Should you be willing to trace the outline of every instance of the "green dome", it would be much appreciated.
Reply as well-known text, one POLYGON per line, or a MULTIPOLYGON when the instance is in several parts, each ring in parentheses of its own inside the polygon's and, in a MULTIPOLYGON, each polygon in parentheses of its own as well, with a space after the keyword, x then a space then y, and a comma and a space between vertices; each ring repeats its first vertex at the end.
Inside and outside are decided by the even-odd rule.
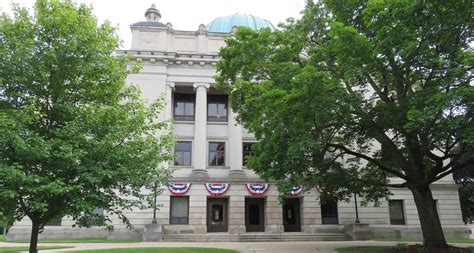
POLYGON ((207 31, 210 32, 231 33, 232 27, 237 26, 237 27, 242 26, 248 27, 254 30, 258 30, 264 28, 269 28, 275 31, 275 28, 272 23, 267 20, 252 15, 242 14, 236 14, 232 15, 220 17, 215 19, 207 25, 207 31))

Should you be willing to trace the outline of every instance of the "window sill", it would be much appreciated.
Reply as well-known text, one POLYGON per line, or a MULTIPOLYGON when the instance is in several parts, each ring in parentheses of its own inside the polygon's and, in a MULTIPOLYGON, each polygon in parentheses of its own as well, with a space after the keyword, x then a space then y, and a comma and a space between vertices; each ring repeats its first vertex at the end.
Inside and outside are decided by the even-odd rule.
POLYGON ((226 120, 225 122, 219 121, 207 121, 207 124, 210 125, 228 125, 228 123, 226 120))
POLYGON ((230 167, 226 166, 209 166, 205 169, 230 169, 230 167))
POLYGON ((176 120, 175 119, 174 124, 193 124, 196 122, 194 121, 190 121, 180 120, 176 120))
POLYGON ((172 165, 169 167, 173 168, 182 169, 192 169, 193 167, 194 166, 189 166, 185 165, 187 166, 183 165, 184 166, 176 165, 172 165))

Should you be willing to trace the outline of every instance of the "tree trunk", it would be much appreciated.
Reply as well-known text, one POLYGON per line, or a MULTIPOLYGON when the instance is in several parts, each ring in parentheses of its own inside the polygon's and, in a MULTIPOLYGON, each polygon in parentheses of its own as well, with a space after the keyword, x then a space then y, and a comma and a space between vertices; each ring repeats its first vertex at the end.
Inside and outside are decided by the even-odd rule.
POLYGON ((36 253, 38 252, 37 248, 38 238, 40 227, 40 225, 38 221, 32 220, 32 227, 30 243, 29 253, 36 253))
POLYGON ((438 214, 436 205, 432 195, 431 189, 427 186, 414 186, 416 187, 409 187, 412 192, 417 209, 421 225, 422 232, 424 240, 424 246, 429 247, 443 248, 447 248, 448 246, 446 241, 444 235, 438 214))

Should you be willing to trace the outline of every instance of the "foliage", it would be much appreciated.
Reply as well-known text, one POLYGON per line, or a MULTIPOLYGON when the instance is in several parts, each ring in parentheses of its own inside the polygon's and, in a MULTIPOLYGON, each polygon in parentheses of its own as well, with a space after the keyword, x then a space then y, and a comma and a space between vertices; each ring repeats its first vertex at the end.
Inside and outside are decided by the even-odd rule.
POLYGON ((408 244, 406 243, 398 243, 393 247, 395 251, 400 251, 402 252, 407 250, 408 248, 408 244))
POLYGON ((120 42, 116 34, 116 29, 108 22, 98 25, 89 7, 82 5, 78 6, 69 1, 49 0, 38 0, 31 15, 26 9, 15 6, 13 17, 3 14, 0 18, 0 33, 3 37, 0 43, 0 189, 0 213, 19 219, 27 216, 33 221, 33 229, 41 230, 48 221, 66 216, 72 217, 80 227, 94 224, 110 226, 111 215, 118 216, 125 224, 130 225, 123 211, 136 207, 147 208, 146 199, 148 195, 142 188, 156 182, 163 183, 170 173, 159 165, 173 158, 170 152, 175 141, 169 129, 169 122, 159 122, 156 117, 164 105, 163 100, 148 102, 140 100, 140 93, 137 87, 124 85, 126 76, 137 71, 136 67, 126 68, 127 57, 116 53, 120 42), (93 213, 97 206, 106 210, 106 216, 93 213))
MULTIPOLYGON (((239 29, 235 36, 227 40, 227 47, 221 49, 217 80, 220 86, 230 94, 232 108, 238 113, 240 122, 255 135, 259 142, 255 147, 254 155, 248 160, 248 166, 267 179, 277 181, 283 190, 301 183, 308 189, 318 185, 331 197, 347 200, 353 192, 368 200, 376 200, 389 194, 388 187, 408 187, 413 193, 426 243, 432 246, 447 247, 429 185, 453 172, 453 165, 474 145, 472 69, 474 58, 470 44, 472 40, 472 23, 470 3, 454 4, 450 2, 398 1, 346 1, 326 0, 314 4, 310 0, 301 20, 289 20, 280 31, 239 29)), ((469 158, 458 167, 463 168, 473 160, 469 158)))

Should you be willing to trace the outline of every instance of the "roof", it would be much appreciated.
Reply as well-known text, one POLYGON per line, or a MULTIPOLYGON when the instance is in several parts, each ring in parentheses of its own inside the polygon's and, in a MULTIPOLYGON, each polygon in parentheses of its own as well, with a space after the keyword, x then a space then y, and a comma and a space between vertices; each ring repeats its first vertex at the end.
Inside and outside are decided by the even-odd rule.
POLYGON ((219 17, 215 19, 207 25, 207 31, 210 32, 231 33, 233 27, 235 26, 239 27, 240 26, 248 27, 254 30, 258 30, 264 28, 269 28, 275 30, 274 25, 270 21, 258 17, 253 15, 241 14, 235 14, 231 15, 219 17))
POLYGON ((155 22, 143 21, 139 21, 141 22, 137 22, 131 25, 134 26, 138 26, 155 27, 167 27, 166 25, 160 22, 155 22))

